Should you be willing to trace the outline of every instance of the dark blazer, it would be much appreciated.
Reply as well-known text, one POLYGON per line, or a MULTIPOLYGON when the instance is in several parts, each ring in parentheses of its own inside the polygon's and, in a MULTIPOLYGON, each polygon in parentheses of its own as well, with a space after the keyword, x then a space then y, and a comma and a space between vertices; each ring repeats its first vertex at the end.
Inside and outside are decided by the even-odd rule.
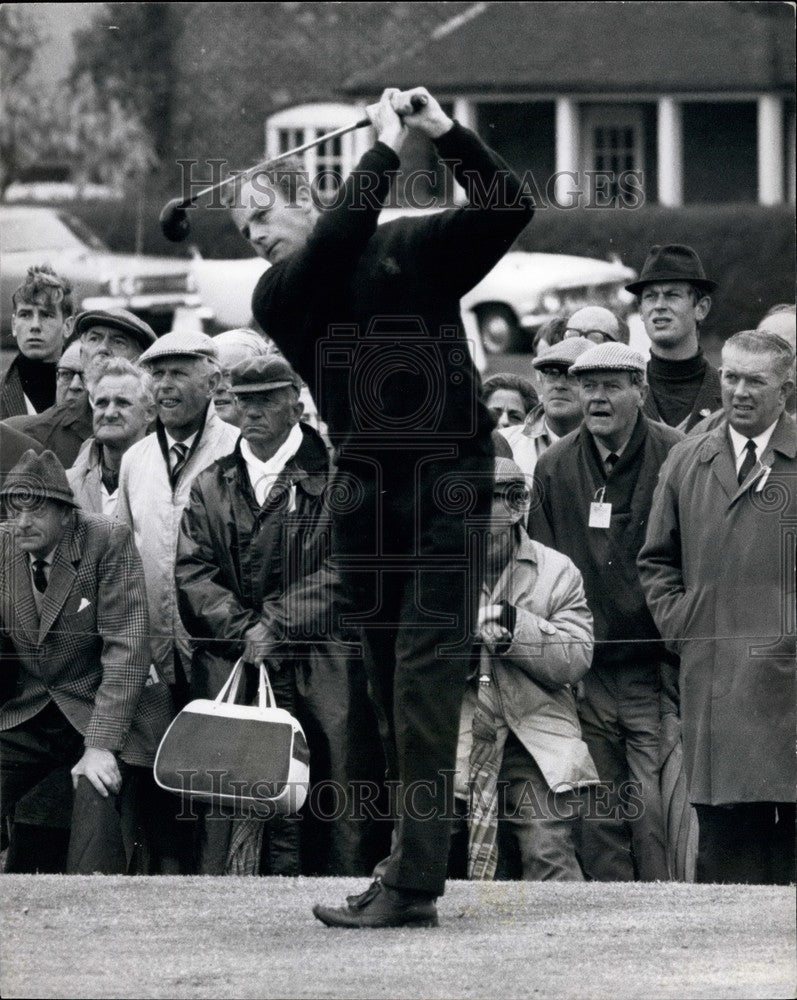
POLYGON ((14 417, 6 421, 7 426, 34 438, 46 449, 52 450, 67 469, 73 465, 82 445, 92 434, 92 414, 87 392, 82 397, 52 406, 40 414, 14 417))
POLYGON ((34 597, 28 555, 16 546, 10 524, 0 525, 0 626, 4 649, 13 648, 19 667, 14 695, 0 708, 0 730, 7 730, 32 718, 52 699, 74 727, 85 737, 85 746, 111 750, 131 764, 149 765, 171 716, 168 690, 164 681, 150 682, 149 622, 142 564, 128 528, 101 516, 77 511, 57 549, 39 614, 34 597))

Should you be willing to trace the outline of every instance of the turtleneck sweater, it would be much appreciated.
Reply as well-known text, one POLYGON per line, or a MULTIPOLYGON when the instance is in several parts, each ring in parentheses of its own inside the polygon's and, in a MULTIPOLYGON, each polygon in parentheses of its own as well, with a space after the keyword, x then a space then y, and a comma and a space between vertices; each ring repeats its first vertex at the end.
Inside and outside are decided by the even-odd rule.
POLYGON ((664 422, 671 426, 677 426, 690 415, 697 395, 702 384, 708 364, 700 348, 695 356, 682 360, 671 360, 660 358, 651 351, 647 374, 648 382, 658 410, 664 422))
POLYGON ((50 407, 55 403, 56 384, 56 363, 27 358, 19 353, 17 360, 17 366, 23 391, 38 413, 50 407))

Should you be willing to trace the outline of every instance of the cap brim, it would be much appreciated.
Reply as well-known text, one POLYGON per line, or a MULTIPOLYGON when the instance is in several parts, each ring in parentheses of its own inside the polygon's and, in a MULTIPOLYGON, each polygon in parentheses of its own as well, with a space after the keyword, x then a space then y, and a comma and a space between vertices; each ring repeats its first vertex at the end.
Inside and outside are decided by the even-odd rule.
POLYGON ((684 282, 695 286, 708 293, 714 291, 718 286, 717 282, 709 279, 701 279, 684 277, 683 275, 674 275, 670 276, 664 275, 633 282, 624 286, 625 290, 637 296, 641 290, 648 285, 663 282, 673 281, 684 282))
POLYGON ((289 386, 299 389, 295 382, 287 380, 274 382, 249 384, 238 386, 232 386, 230 390, 234 395, 261 392, 265 392, 289 386))

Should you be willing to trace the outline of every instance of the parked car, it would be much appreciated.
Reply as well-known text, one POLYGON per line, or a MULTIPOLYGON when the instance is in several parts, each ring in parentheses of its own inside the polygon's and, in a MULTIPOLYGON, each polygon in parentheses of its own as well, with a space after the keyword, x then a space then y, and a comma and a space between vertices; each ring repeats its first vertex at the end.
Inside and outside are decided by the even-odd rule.
POLYGON ((479 331, 485 352, 489 355, 530 351, 536 329, 546 320, 559 313, 568 314, 585 305, 602 305, 627 317, 635 298, 622 287, 637 277, 636 272, 618 260, 606 261, 571 255, 509 251, 496 265, 462 300, 463 318, 467 313, 472 316, 479 331))
POLYGON ((252 294, 259 278, 270 265, 263 259, 255 256, 241 259, 204 259, 196 248, 192 248, 192 258, 190 265, 202 303, 213 312, 212 326, 207 332, 217 332, 238 327, 251 327, 254 323, 251 307, 252 294))
POLYGON ((4 205, 0 208, 0 335, 4 346, 9 346, 11 339, 12 293, 23 281, 30 266, 46 263, 72 284, 76 310, 122 307, 140 316, 159 334, 172 329, 176 315, 191 316, 200 323, 211 318, 210 310, 203 306, 189 261, 164 257, 112 253, 99 237, 80 220, 67 212, 52 207, 4 205))

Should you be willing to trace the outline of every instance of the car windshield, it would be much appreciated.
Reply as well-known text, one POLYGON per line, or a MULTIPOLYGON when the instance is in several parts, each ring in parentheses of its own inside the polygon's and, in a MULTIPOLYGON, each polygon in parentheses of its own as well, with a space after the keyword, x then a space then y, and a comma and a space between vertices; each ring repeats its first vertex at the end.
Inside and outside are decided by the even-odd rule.
POLYGON ((89 247, 95 251, 109 252, 104 243, 79 220, 72 216, 48 211, 42 212, 37 211, 21 213, 4 213, 2 221, 2 252, 80 250, 89 247))

